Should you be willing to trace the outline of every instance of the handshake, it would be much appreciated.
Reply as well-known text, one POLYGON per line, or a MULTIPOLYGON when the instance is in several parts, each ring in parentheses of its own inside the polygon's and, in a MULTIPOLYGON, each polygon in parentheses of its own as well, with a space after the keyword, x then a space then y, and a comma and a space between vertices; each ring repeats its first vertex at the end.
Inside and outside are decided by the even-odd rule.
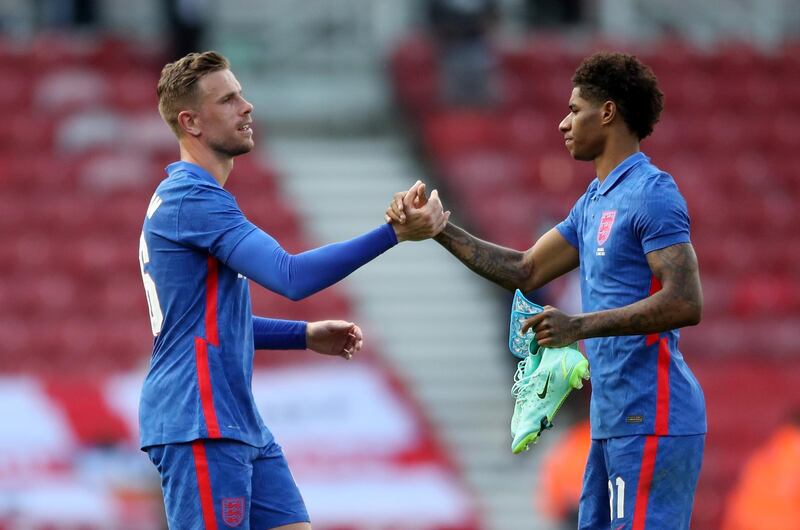
POLYGON ((418 180, 409 190, 395 194, 385 214, 385 220, 392 225, 399 242, 406 241, 418 241, 434 237, 446 227, 451 211, 444 211, 437 189, 431 193, 430 198, 426 196, 425 184, 418 180))

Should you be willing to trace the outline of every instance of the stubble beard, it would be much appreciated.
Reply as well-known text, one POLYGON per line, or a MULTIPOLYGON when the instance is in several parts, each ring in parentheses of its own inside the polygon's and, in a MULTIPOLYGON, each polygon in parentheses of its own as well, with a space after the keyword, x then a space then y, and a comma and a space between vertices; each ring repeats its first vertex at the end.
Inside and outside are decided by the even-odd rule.
POLYGON ((253 149, 254 145, 252 138, 248 140, 243 140, 235 141, 231 140, 220 142, 213 142, 209 144, 209 147, 216 152, 227 157, 233 158, 233 157, 248 153, 253 149))
POLYGON ((578 161, 589 162, 594 160, 603 153, 603 144, 598 142, 587 143, 585 142, 578 146, 573 138, 573 142, 571 154, 573 158, 578 161))

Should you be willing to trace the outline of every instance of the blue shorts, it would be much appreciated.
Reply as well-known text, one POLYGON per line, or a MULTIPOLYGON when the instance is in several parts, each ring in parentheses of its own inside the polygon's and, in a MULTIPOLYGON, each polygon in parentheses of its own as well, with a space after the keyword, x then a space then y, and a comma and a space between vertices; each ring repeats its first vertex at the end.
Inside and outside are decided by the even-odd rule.
POLYGON ((153 446, 144 449, 160 474, 167 519, 171 530, 213 530, 229 527, 244 529, 264 530, 288 524, 309 521, 305 505, 288 467, 280 446, 274 441, 264 447, 258 448, 233 440, 206 440, 153 446))
POLYGON ((579 530, 626 530, 665 529, 676 530, 689 529, 695 491, 702 462, 705 435, 687 436, 630 436, 592 441, 583 481, 579 510, 579 530))

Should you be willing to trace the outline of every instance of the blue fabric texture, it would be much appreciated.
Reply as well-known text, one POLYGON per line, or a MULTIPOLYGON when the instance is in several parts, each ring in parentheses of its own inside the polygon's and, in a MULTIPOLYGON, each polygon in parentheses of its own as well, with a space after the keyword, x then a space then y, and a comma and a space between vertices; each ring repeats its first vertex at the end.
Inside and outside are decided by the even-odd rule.
MULTIPOLYGON (((627 306, 650 296, 654 278, 646 257, 648 253, 674 245, 690 242, 690 221, 686 204, 671 176, 654 166, 644 154, 636 153, 625 160, 600 183, 598 178, 591 182, 585 194, 579 198, 565 220, 555 227, 579 253, 583 312, 594 312, 627 306)), ((649 341, 646 336, 625 336, 592 338, 583 341, 592 372, 591 424, 593 439, 646 434, 694 435, 706 433, 706 417, 704 396, 699 384, 687 365, 678 346, 679 330, 670 330, 649 341), (658 381, 668 381, 669 392, 657 398, 658 381), (661 358, 664 346, 668 349, 668 359, 661 358), (656 418, 657 412, 665 417, 656 418)))
POLYGON ((261 448, 272 441, 272 435, 260 417, 251 390, 254 348, 305 348, 305 323, 253 320, 248 277, 265 287, 293 299, 306 297, 335 283, 397 243, 393 228, 387 223, 359 237, 295 255, 287 254, 274 239, 247 220, 232 195, 201 167, 182 161, 167 166, 167 177, 158 185, 147 211, 140 240, 140 263, 155 336, 150 366, 142 388, 139 411, 141 447, 186 442, 203 438, 228 438, 261 448), (257 331, 258 345, 253 339, 257 331))
POLYGON ((217 528, 236 528, 244 530, 260 530, 301 522, 309 522, 309 516, 302 497, 293 478, 280 446, 274 441, 263 447, 253 447, 240 441, 224 440, 199 440, 189 443, 160 445, 148 447, 146 452, 160 474, 168 525, 171 530, 192 530, 211 527, 206 518, 213 516, 217 528))
POLYGON ((704 453, 705 435, 685 436, 631 436, 592 441, 585 471, 579 509, 579 530, 631 529, 638 510, 638 519, 644 522, 644 528, 685 530, 689 528, 695 493, 704 453), (648 485, 640 489, 639 481, 643 477, 650 480, 648 485), (645 447, 649 440, 652 453, 646 456, 645 447))
POLYGON ((247 279, 225 264, 232 250, 256 227, 246 219, 232 195, 220 186, 208 172, 193 164, 178 162, 167 167, 168 176, 156 189, 144 221, 140 244, 142 271, 151 284, 148 294, 151 313, 157 306, 164 317, 159 330, 156 326, 153 350, 140 397, 139 417, 141 446, 186 442, 200 438, 221 437, 239 440, 255 446, 264 446, 273 439, 257 411, 250 387, 254 349, 250 294, 247 279))

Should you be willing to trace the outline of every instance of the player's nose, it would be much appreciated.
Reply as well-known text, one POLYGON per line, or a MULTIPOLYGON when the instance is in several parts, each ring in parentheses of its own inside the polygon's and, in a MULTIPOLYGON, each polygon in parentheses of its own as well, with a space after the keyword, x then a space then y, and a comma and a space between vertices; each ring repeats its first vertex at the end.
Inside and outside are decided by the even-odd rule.
POLYGON ((571 126, 570 114, 567 114, 564 118, 559 124, 559 128, 560 132, 565 133, 570 130, 571 126))

